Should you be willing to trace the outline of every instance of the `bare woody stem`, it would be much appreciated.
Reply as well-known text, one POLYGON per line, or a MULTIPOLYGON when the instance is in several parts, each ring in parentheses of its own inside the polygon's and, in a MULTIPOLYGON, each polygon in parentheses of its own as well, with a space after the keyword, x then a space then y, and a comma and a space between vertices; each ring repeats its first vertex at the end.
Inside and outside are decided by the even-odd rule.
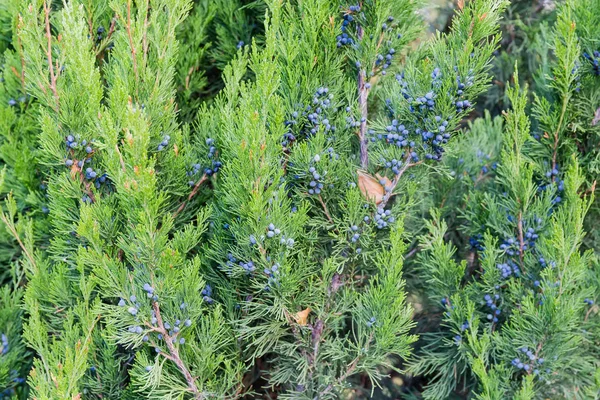
POLYGON ((33 254, 30 253, 27 248, 22 241, 14 225, 14 222, 10 220, 3 212, 0 217, 9 231, 17 241, 22 250, 31 264, 31 266, 37 270, 37 266, 33 254))
MULTIPOLYGON (((556 170, 557 158, 557 153, 559 142, 559 133, 561 132, 564 119, 568 104, 569 100, 568 96, 564 96, 562 104, 560 117, 555 131, 553 135, 554 137, 553 149, 552 162, 552 171, 556 170)), ((552 182, 554 182, 557 176, 552 173, 552 182)))
POLYGON ((366 79, 365 72, 361 69, 358 74, 359 107, 361 116, 359 134, 358 133, 360 144, 360 160, 362 169, 367 170, 369 161, 368 154, 367 127, 368 107, 367 103, 368 99, 369 90, 366 86, 366 79))
POLYGON ((391 182, 391 186, 387 192, 384 196, 381 202, 378 206, 380 208, 385 208, 385 207, 392 196, 395 189, 404 173, 411 167, 418 165, 422 163, 422 160, 414 163, 409 163, 410 154, 408 154, 404 160, 404 164, 398 173, 391 182))
MULTIPOLYGON (((368 98, 369 90, 367 86, 366 72, 361 68, 359 68, 358 77, 358 94, 359 108, 361 116, 359 133, 358 133, 360 144, 360 160, 362 169, 367 170, 368 166, 368 143, 366 135, 367 131, 368 105, 368 98)), ((358 26, 357 31, 357 37, 359 41, 363 39, 364 32, 361 26, 358 26)))
POLYGON ((127 12, 126 29, 128 36, 129 41, 132 55, 133 68, 136 80, 137 83, 138 79, 137 56, 136 49, 133 40, 131 29, 131 0, 128 0, 127 5, 127 12))
POLYGON ((168 359, 174 362, 177 367, 184 376, 186 380, 189 389, 193 394, 195 400, 204 400, 206 397, 196 386, 194 378, 183 362, 179 354, 178 348, 173 343, 174 339, 179 335, 176 333, 170 335, 167 329, 166 330, 160 313, 160 308, 158 302, 154 302, 153 307, 157 321, 158 327, 153 329, 162 334, 168 350, 169 354, 160 353, 168 359))
MULTIPOLYGON (((358 356, 352 362, 348 367, 348 368, 344 374, 337 379, 336 384, 340 384, 351 375, 352 375, 358 364, 359 360, 358 356)), ((321 392, 317 398, 320 398, 331 391, 334 387, 334 383, 330 384, 321 392)))
POLYGON ((334 222, 329 212, 325 202, 323 200, 320 194, 318 198, 318 199, 323 208, 325 214, 327 218, 331 224, 334 224, 334 222))
POLYGON ((56 103, 55 110, 58 111, 59 103, 59 97, 56 84, 57 78, 54 68, 52 56, 52 37, 49 18, 50 16, 50 7, 45 0, 43 5, 45 17, 45 26, 47 42, 47 49, 46 53, 49 69, 50 75, 50 79, 49 86, 53 94, 56 103))
POLYGON ((173 215, 173 218, 177 217, 183 210, 186 206, 189 201, 196 195, 200 187, 204 182, 208 180, 208 177, 205 173, 200 180, 196 183, 192 191, 188 196, 187 200, 182 203, 178 208, 173 215))

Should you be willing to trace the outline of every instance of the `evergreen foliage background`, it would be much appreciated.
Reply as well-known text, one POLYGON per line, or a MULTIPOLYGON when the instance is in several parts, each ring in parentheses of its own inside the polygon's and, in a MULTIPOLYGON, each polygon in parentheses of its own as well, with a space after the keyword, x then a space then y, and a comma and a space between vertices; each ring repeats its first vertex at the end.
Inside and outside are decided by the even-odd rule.
POLYGON ((29 399, 365 399, 600 399, 600 261, 600 203, 595 196, 600 167, 600 0, 458 0, 450 3, 419 0, 239 0, 0 0, 0 194, 2 201, 0 240, 0 398, 29 399))

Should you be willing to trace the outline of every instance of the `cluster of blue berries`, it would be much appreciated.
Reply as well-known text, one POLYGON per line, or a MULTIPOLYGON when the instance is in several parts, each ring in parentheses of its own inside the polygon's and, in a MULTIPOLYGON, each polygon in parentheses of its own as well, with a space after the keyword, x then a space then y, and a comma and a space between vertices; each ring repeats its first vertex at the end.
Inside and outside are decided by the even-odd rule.
POLYGON ((311 195, 319 195, 324 186, 324 185, 321 181, 321 175, 317 172, 315 167, 310 167, 308 171, 311 175, 312 173, 312 178, 309 183, 309 187, 308 192, 311 195))
POLYGON ((524 234, 524 235, 527 242, 524 246, 524 250, 526 250, 526 248, 533 248, 535 245, 536 241, 539 237, 538 233, 536 231, 533 227, 528 227, 524 234))
POLYGON ((1 393, 0 391, 0 399, 11 399, 16 395, 16 391, 15 388, 12 387, 4 389, 1 393))
MULTIPOLYGON (((273 238, 277 236, 281 235, 280 239, 280 243, 289 246, 287 247, 291 247, 293 246, 295 242, 293 238, 286 238, 286 236, 281 234, 281 230, 280 229, 275 227, 274 223, 270 223, 267 228, 266 238, 273 238)), ((250 240, 251 244, 256 244, 256 240, 254 236, 252 235, 251 234, 250 240)))
MULTIPOLYGON (((80 144, 77 140, 73 135, 68 135, 65 139, 67 150, 71 150, 84 149, 87 154, 92 154, 93 152, 92 143, 88 143, 87 140, 83 140, 80 144)), ((66 160, 67 167, 73 165, 73 160, 66 160)), ((83 166, 83 162, 77 166, 81 167, 83 166)), ((86 163, 91 161, 87 161, 90 158, 87 158, 86 163)))
MULTIPOLYGON (((351 115, 349 115, 346 119, 347 125, 346 123, 346 128, 350 129, 359 127, 362 123, 366 122, 366 118, 362 117, 360 120, 356 120, 352 114, 352 110, 351 107, 346 107, 346 112, 351 115)), ((375 132, 371 130, 369 133, 372 134, 375 132)))
POLYGON ((264 289, 266 291, 270 291, 271 286, 275 286, 279 285, 280 266, 278 263, 274 263, 270 268, 265 268, 264 271, 268 278, 268 280, 267 284, 264 289))
MULTIPOLYGON (((359 243, 360 238, 361 236, 359 232, 359 227, 356 225, 351 225, 349 235, 351 235, 350 238, 351 243, 355 244, 359 243)), ((361 254, 362 252, 362 248, 358 246, 355 250, 356 254, 361 254)), ((366 222, 370 220, 368 219, 367 218, 366 222)))
POLYGON ((394 158, 390 160, 386 160, 384 159, 382 160, 382 164, 387 168, 391 169, 392 172, 397 175, 400 173, 400 169, 402 165, 403 164, 401 160, 398 160, 394 158))
POLYGON ((93 201, 91 197, 87 194, 84 194, 82 197, 82 202, 89 205, 93 203, 93 201))
POLYGON ((289 129, 284 135, 283 141, 282 144, 284 147, 291 145, 296 139, 296 137, 292 131, 291 127, 292 127, 298 124, 298 118, 299 114, 297 111, 293 111, 291 115, 291 119, 285 121, 284 124, 289 129))
MULTIPOLYGON (((138 319, 137 315, 141 306, 141 304, 137 301, 137 297, 134 295, 129 296, 129 303, 124 299, 120 297, 118 304, 119 307, 127 307, 128 304, 132 304, 127 308, 127 312, 138 319)), ((128 327, 128 332, 132 333, 139 334, 139 335, 144 334, 145 330, 139 325, 132 325, 128 327)), ((149 339, 147 335, 144 335, 143 340, 146 341, 149 339)), ((146 285, 152 289, 152 294, 154 290, 147 284, 143 286, 146 288, 146 285)), ((146 293, 149 293, 149 297, 153 297, 150 291, 146 293)))
POLYGON ((412 100, 411 106, 413 110, 426 111, 426 110, 430 111, 434 111, 435 103, 435 99, 436 95, 433 91, 429 91, 423 96, 417 97, 412 100))
POLYGON ((103 26, 99 26, 97 29, 97 33, 96 40, 99 42, 103 40, 103 35, 105 32, 105 28, 103 26))
POLYGON ((242 48, 245 44, 245 42, 243 41, 239 41, 236 46, 236 50, 237 48, 238 50, 242 48))
MULTIPOLYGON (((180 338, 177 340, 178 335, 184 327, 189 327, 192 325, 192 321, 189 319, 182 321, 180 319, 176 319, 172 325, 166 321, 163 322, 163 327, 168 331, 168 335, 170 336, 173 344, 178 342, 182 345, 185 344, 185 338, 180 338)), ((157 326, 158 321, 153 310, 152 314, 151 323, 153 326, 157 326)), ((166 340, 162 334, 158 334, 157 337, 158 340, 166 340)), ((155 348, 155 349, 158 354, 161 351, 159 347, 155 348)))
MULTIPOLYGON (((11 386, 1 390, 0 393, 0 399, 14 399, 16 394, 15 386, 11 386)), ((26 379, 19 376, 19 372, 16 370, 12 370, 9 375, 5 375, 5 378, 9 378, 15 385, 19 385, 25 383, 26 379)))
POLYGON ((583 56, 591 63, 593 71, 595 75, 600 75, 600 52, 598 51, 594 51, 590 54, 586 52, 584 52, 583 56))
MULTIPOLYGON (((191 170, 187 172, 187 174, 189 177, 193 177, 199 175, 201 170, 202 169, 200 164, 196 163, 191 166, 191 170)), ((193 180, 191 180, 188 182, 189 186, 193 186, 197 183, 193 180)))
POLYGON ((169 144, 170 138, 170 136, 168 135, 164 135, 163 138, 162 142, 158 145, 157 150, 160 151, 164 150, 169 144))
POLYGON ((561 194, 564 190, 564 181, 559 178, 560 173, 558 163, 553 168, 549 170, 545 173, 545 177, 551 181, 547 183, 542 183, 538 185, 538 191, 541 192, 545 190, 549 190, 556 185, 556 192, 552 200, 552 204, 555 205, 561 202, 562 200, 561 194))
POLYGON ((456 81, 457 85, 457 89, 456 93, 457 99, 455 103, 456 108, 457 112, 461 112, 467 109, 472 105, 468 99, 464 99, 464 90, 472 86, 474 81, 473 71, 472 69, 468 72, 463 84, 463 80, 458 73, 458 69, 455 65, 454 69, 457 74, 456 81))
POLYGON ((154 289, 149 283, 145 283, 143 286, 143 290, 145 291, 148 298, 154 300, 154 301, 158 300, 158 296, 155 294, 155 290, 154 289))
POLYGON ((537 367, 541 366, 544 362, 544 358, 538 358, 536 354, 525 346, 519 349, 524 355, 527 359, 522 360, 518 357, 513 359, 510 363, 515 367, 528 373, 531 371, 536 375, 540 373, 537 367))
POLYGON ((12 98, 8 100, 8 104, 10 107, 14 107, 19 103, 24 103, 27 101, 28 97, 29 96, 20 96, 18 100, 18 101, 13 98, 12 98))
MULTIPOLYGON (((214 144, 214 139, 210 138, 206 138, 205 142, 208 147, 208 152, 207 157, 210 161, 210 167, 202 168, 201 164, 197 163, 191 165, 191 170, 187 172, 187 176, 197 179, 201 173, 211 176, 219 171, 222 166, 221 162, 215 159, 216 152, 217 150, 214 144)), ((191 180, 187 183, 191 186, 195 186, 196 182, 195 180, 191 180)))
POLYGON ((208 304, 212 304, 214 303, 214 299, 211 297, 213 292, 211 285, 207 284, 206 285, 202 291, 201 293, 203 297, 203 301, 204 301, 208 304))
MULTIPOLYGON (((435 88, 422 95, 414 96, 409 92, 408 84, 404 78, 404 73, 396 75, 396 80, 401 86, 401 94, 407 102, 409 111, 417 116, 414 122, 414 126, 406 126, 400 123, 394 118, 386 128, 386 132, 370 138, 373 143, 376 139, 383 140, 387 143, 397 147, 410 149, 409 156, 414 163, 420 159, 415 150, 416 142, 410 138, 414 136, 421 139, 423 148, 425 151, 425 158, 435 160, 440 160, 444 151, 443 146, 447 143, 451 136, 447 131, 449 123, 448 119, 444 118, 440 115, 430 115, 435 110, 436 100, 435 88)), ((393 118, 396 113, 391 104, 391 100, 389 99, 385 101, 393 118)), ((432 82, 432 86, 436 85, 432 82)))
POLYGON ((496 266, 500 272, 502 278, 504 279, 508 279, 513 274, 518 277, 520 274, 520 270, 516 263, 515 263, 511 260, 509 260, 505 263, 497 264, 496 266))
MULTIPOLYGON (((459 327, 461 332, 463 332, 470 328, 470 324, 469 321, 466 321, 459 327)), ((453 337, 454 341, 457 346, 462 342, 462 335, 458 334, 453 337)), ((447 299, 442 299, 442 304, 445 305, 447 304, 443 301, 447 299)))
POLYGON ((239 264, 246 272, 249 276, 250 275, 254 272, 256 268, 253 262, 253 261, 244 262, 240 261, 239 264))
POLYGON ((95 179, 98 175, 99 174, 95 171, 94 171, 92 167, 87 167, 85 171, 85 173, 86 179, 90 180, 95 179))
MULTIPOLYGON (((396 52, 396 51, 393 47, 389 47, 388 52, 385 56, 378 54, 377 57, 375 64, 377 66, 382 66, 382 69, 381 73, 382 75, 386 75, 386 69, 388 69, 391 65, 393 58, 393 57, 396 52)), ((392 42, 388 42, 389 45, 392 42)), ((388 17, 392 18, 393 21, 393 17, 388 17)))
POLYGON ((388 223, 392 223, 395 222, 395 218, 392 215, 390 210, 385 210, 382 208, 378 208, 373 218, 376 224, 377 229, 383 229, 387 227, 388 223))
POLYGON ((354 243, 358 242, 358 241, 360 238, 360 233, 358 233, 359 229, 357 225, 352 225, 350 229, 351 231, 352 236, 350 240, 354 243))
POLYGON ((349 25, 353 22, 355 22, 355 18, 353 14, 360 12, 361 8, 360 5, 352 5, 344 12, 342 26, 341 28, 342 34, 336 37, 337 43, 337 47, 339 48, 343 46, 350 45, 354 44, 354 40, 348 35, 347 30, 349 25))
MULTIPOLYGON (((510 256, 514 256, 520 253, 520 247, 519 243, 517 239, 513 237, 514 238, 510 238, 504 239, 503 243, 500 245, 500 249, 506 251, 504 252, 510 256)), ((526 250, 526 244, 524 244, 522 250, 526 250)))
MULTIPOLYGON (((275 228, 274 224, 270 223, 268 227, 266 237, 271 238, 276 236, 281 235, 280 240, 280 244, 285 245, 289 247, 293 247, 295 240, 292 238, 287 238, 285 235, 281 234, 281 230, 279 228, 275 228)), ((251 245, 257 245, 257 240, 254 235, 250 235, 249 241, 251 245)), ((261 240, 265 240, 265 235, 261 236, 261 240)), ((235 260, 230 259, 230 262, 235 262, 235 260)))
POLYGON ((595 303, 594 302, 592 299, 586 298, 584 299, 584 303, 590 306, 591 306, 595 303))
MULTIPOLYGON (((324 187, 323 179, 326 172, 322 174, 318 171, 316 167, 317 163, 321 160, 321 156, 317 153, 313 158, 310 163, 311 165, 308 169, 307 173, 296 173, 293 179, 300 180, 304 179, 305 184, 308 186, 307 193, 312 196, 313 195, 320 195, 324 187)), ((328 157, 337 159, 340 157, 333 150, 333 148, 330 148, 331 151, 327 151, 328 157)), ((329 187, 334 187, 331 183, 329 187)))
POLYGON ((491 294, 486 294, 483 299, 482 304, 484 304, 492 310, 492 312, 486 315, 486 319, 494 323, 498 323, 498 317, 501 313, 501 309, 498 308, 497 303, 500 299, 500 294, 489 295, 491 294))
POLYGON ((370 318, 368 322, 367 320, 366 326, 370 328, 376 325, 376 316, 375 318, 374 316, 370 318))
POLYGON ((313 107, 307 107, 306 111, 308 112, 307 117, 312 126, 310 129, 310 134, 313 135, 317 132, 319 125, 323 125, 326 132, 331 131, 335 131, 335 126, 331 124, 329 120, 323 115, 323 111, 331 107, 331 101, 333 98, 333 94, 329 94, 329 89, 326 87, 321 87, 317 89, 312 101, 313 107), (310 113, 309 111, 314 110, 314 112, 310 113))
POLYGON ((474 234, 469 238, 469 242, 470 248, 473 251, 484 251, 484 247, 482 243, 483 239, 483 235, 481 234, 474 234))
POLYGON ((281 230, 280 229, 275 227, 273 223, 269 224, 267 231, 267 234, 266 234, 268 238, 272 238, 275 236, 280 234, 281 232, 281 230))
MULTIPOLYGON (((476 153, 476 156, 481 167, 480 168, 481 173, 485 174, 489 172, 491 167, 492 170, 494 170, 498 167, 496 162, 491 163, 491 165, 487 162, 491 159, 491 155, 487 154, 479 149, 478 149, 476 153)), ((475 175, 472 179, 476 179, 475 175)), ((459 161, 462 160, 461 158, 459 161)))
MULTIPOLYGON (((300 113, 297 111, 292 112, 290 119, 286 120, 284 123, 288 130, 284 135, 282 143, 284 147, 288 146, 298 139, 294 133, 294 129, 300 135, 304 137, 310 137, 317 133, 322 125, 325 132, 330 134, 336 131, 336 126, 330 120, 332 117, 330 110, 336 112, 338 108, 332 108, 332 101, 334 97, 329 91, 329 87, 319 87, 315 92, 312 99, 312 105, 303 106, 302 104, 298 106, 303 110, 301 116, 308 121, 304 124, 299 124, 300 113)), ((328 140, 334 140, 330 136, 328 140)))
MULTIPOLYGON (((229 273, 231 273, 233 270, 238 260, 234 257, 232 253, 228 253, 227 256, 227 260, 223 269, 229 273)), ((253 244, 257 243, 256 242, 253 236, 250 237, 250 242, 253 244)), ((252 272, 247 270, 248 273, 252 272)), ((243 267, 241 264, 243 263, 238 264, 243 267)))
MULTIPOLYGON (((84 139, 79 143, 73 135, 68 135, 65 140, 67 150, 73 153, 76 151, 84 150, 83 157, 79 160, 72 158, 67 158, 65 161, 65 165, 69 168, 76 164, 78 168, 84 172, 87 180, 94 182, 94 185, 98 190, 104 182, 105 184, 108 178, 107 174, 95 171, 92 167, 88 167, 83 171, 84 165, 91 164, 94 151, 93 142, 89 142, 84 139)), ((87 194, 82 197, 83 202, 88 204, 92 202, 92 200, 87 194)))
MULTIPOLYGON (((538 260, 542 268, 546 268, 548 265, 547 260, 546 262, 545 258, 540 256, 538 260)), ((555 265, 556 265, 554 261, 552 261, 549 263, 551 267, 555 267, 555 265)))
POLYGON ((272 278, 279 273, 280 264, 276 263, 274 265, 269 268, 265 268, 264 271, 265 274, 272 278))
MULTIPOLYGON (((526 251, 534 248, 537 240, 539 236, 536 229, 532 227, 528 227, 523 234, 524 238, 522 246, 517 239, 513 237, 505 239, 501 245, 500 244, 500 249, 504 251, 507 255, 512 256, 518 255, 521 251, 525 252, 526 251)), ((538 219, 541 225, 541 219, 538 218, 538 219)))

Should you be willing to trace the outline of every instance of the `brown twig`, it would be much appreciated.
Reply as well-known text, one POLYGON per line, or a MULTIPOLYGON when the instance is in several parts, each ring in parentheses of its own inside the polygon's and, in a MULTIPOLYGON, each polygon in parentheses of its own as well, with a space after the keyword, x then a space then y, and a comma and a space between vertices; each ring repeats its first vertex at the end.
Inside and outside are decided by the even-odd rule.
MULTIPOLYGON (((568 99, 566 95, 563 100, 560 117, 554 135, 553 153, 552 160, 552 168, 553 172, 556 169, 557 153, 559 138, 559 134, 561 130, 565 115, 568 104, 568 99)), ((556 175, 552 174, 552 182, 554 182, 556 178, 556 175)))
POLYGON ((173 218, 177 217, 183 210, 186 206, 189 201, 196 195, 200 187, 204 182, 208 180, 208 177, 205 173, 200 180, 196 183, 192 191, 188 196, 187 200, 185 201, 181 204, 173 215, 173 218))
POLYGON ((125 27, 128 35, 132 56, 133 64, 133 68, 136 80, 137 83, 138 79, 137 58, 137 53, 134 45, 131 30, 131 0, 128 0, 127 5, 127 19, 125 27))
POLYGON ((334 224, 334 222, 332 218, 324 201, 323 200, 321 195, 319 193, 318 199, 321 204, 328 219, 331 224, 334 224))
MULTIPOLYGON (((310 366, 309 380, 312 380, 315 366, 318 360, 320 345, 322 334, 325 328, 325 322, 321 319, 319 317, 312 328, 312 333, 311 337, 313 344, 313 351, 308 359, 310 366)), ((328 296, 323 313, 325 315, 329 313, 334 296, 343 284, 341 276, 336 273, 333 277, 331 283, 328 287, 328 296)))
POLYGON ((8 220, 7 216, 3 212, 0 217, 13 236, 17 241, 19 245, 25 254, 27 258, 34 268, 37 269, 36 265, 35 260, 21 240, 19 235, 14 226, 14 222, 8 220))
POLYGON ((108 42, 112 36, 115 30, 116 26, 117 15, 115 12, 115 15, 112 20, 109 29, 106 39, 108 42))
POLYGON ((126 166, 122 155, 119 149, 118 144, 116 144, 115 147, 115 149, 117 153, 119 156, 120 162, 123 172, 126 172, 126 166))
POLYGON ((21 81, 23 92, 26 92, 25 75, 25 61, 23 55, 22 44, 20 35, 17 35, 17 49, 19 54, 21 65, 20 81, 21 81))
MULTIPOLYGON (((358 365, 359 357, 356 357, 349 366, 345 373, 336 380, 337 385, 338 384, 342 382, 349 376, 353 373, 357 366, 358 365)), ((331 391, 334 387, 334 383, 331 383, 321 392, 317 398, 320 398, 331 391)))
MULTIPOLYGON (((367 170, 368 164, 368 143, 366 137, 367 127, 368 107, 367 102, 369 90, 366 86, 366 73, 359 67, 358 76, 359 107, 361 115, 361 119, 359 132, 360 150, 360 155, 361 167, 365 170, 367 170)), ((357 37, 358 41, 362 40, 364 33, 363 28, 359 25, 357 28, 357 37)))
POLYGON ((174 339, 177 339, 178 333, 170 335, 167 329, 166 330, 160 313, 160 308, 158 302, 154 301, 153 305, 158 327, 154 329, 161 333, 163 335, 164 341, 169 351, 169 355, 163 352, 159 353, 161 354, 170 360, 174 362, 177 367, 184 376, 186 380, 189 390, 194 394, 194 399, 198 400, 205 399, 206 395, 199 390, 195 383, 195 379, 187 368, 180 357, 178 349, 173 343, 174 339))
POLYGON ((407 253, 404 257, 404 259, 407 259, 413 256, 420 250, 420 246, 417 245, 417 246, 407 253))
POLYGON ((50 26, 49 18, 50 12, 50 8, 47 2, 48 1, 44 1, 45 24, 47 43, 47 50, 46 54, 49 67, 50 75, 50 81, 49 86, 54 96, 56 103, 55 109, 58 113, 59 101, 59 96, 57 90, 56 82, 57 78, 55 73, 54 68, 52 57, 52 36, 50 26))
POLYGON ((402 168, 399 172, 394 178, 391 183, 391 186, 387 192, 384 196, 382 200, 378 205, 379 208, 384 208, 392 196, 394 190, 398 184, 400 179, 407 170, 411 167, 421 164, 424 161, 419 161, 415 163, 409 163, 408 161, 410 157, 410 152, 404 160, 404 164, 402 168))
POLYGON ((585 315, 584 322, 587 322, 588 318, 591 313, 595 308, 596 307, 590 307, 586 313, 585 315))
POLYGON ((144 65, 147 63, 148 49, 147 32, 149 25, 148 17, 149 13, 149 1, 147 0, 145 9, 146 8, 144 24, 143 37, 142 41, 144 65))
POLYGON ((364 71, 359 69, 358 75, 359 107, 361 116, 359 134, 358 133, 360 144, 360 155, 361 167, 366 171, 368 167, 368 142, 366 137, 367 129, 368 105, 367 103, 368 99, 369 90, 366 86, 366 77, 364 71))

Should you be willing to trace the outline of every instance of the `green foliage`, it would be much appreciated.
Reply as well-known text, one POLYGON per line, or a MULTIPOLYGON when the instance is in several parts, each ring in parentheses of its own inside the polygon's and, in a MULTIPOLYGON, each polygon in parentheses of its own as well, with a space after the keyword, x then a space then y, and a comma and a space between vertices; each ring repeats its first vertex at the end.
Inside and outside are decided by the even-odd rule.
POLYGON ((594 60, 600 47, 598 0, 547 2, 534 9, 529 2, 496 0, 459 1, 448 29, 427 38, 422 12, 430 3, 418 0, 343 1, 339 0, 121 0, 0 2, 0 200, 0 398, 73 399, 197 399, 262 398, 303 399, 366 398, 589 399, 600 398, 598 298, 600 275, 597 232, 585 233, 597 223, 599 209, 594 194, 599 162, 600 88, 594 60), (509 103, 510 111, 497 115, 509 103))

